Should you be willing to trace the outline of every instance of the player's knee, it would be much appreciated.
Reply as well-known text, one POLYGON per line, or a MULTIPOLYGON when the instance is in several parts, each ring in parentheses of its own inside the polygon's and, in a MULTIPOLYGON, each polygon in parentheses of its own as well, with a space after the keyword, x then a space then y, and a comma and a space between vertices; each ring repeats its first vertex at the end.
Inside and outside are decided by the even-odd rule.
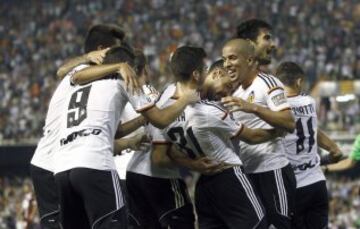
POLYGON ((193 205, 189 204, 183 207, 176 210, 167 214, 161 219, 160 220, 161 225, 164 227, 168 227, 172 229, 193 229, 195 228, 194 223, 195 225, 195 217, 193 209, 193 205))
POLYGON ((125 207, 122 208, 112 213, 99 218, 93 223, 92 228, 95 229, 123 229, 128 228, 128 224, 127 213, 125 207))
POLYGON ((40 223, 42 228, 45 229, 61 229, 60 219, 60 215, 59 212, 57 212, 46 216, 42 218, 41 217, 40 223))

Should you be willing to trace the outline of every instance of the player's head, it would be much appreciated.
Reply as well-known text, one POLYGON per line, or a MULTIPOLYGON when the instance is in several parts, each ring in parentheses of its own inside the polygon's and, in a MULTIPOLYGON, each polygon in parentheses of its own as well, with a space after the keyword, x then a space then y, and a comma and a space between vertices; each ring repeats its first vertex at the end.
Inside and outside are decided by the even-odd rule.
POLYGON ((256 45, 256 55, 258 59, 259 65, 266 65, 271 63, 272 52, 274 51, 276 47, 273 40, 271 33, 272 29, 271 25, 266 22, 262 20, 256 19, 252 19, 244 22, 238 25, 236 29, 236 38, 247 39, 253 41, 256 45))
POLYGON ((134 64, 134 69, 139 78, 138 80, 141 81, 141 84, 145 84, 149 83, 149 77, 148 72, 149 74, 148 68, 146 56, 144 54, 142 50, 138 49, 134 49, 134 57, 135 55, 134 64))
POLYGON ((202 48, 187 46, 183 46, 176 49, 170 60, 170 66, 173 73, 175 77, 176 81, 183 82, 191 82, 195 83, 199 88, 202 86, 204 79, 206 75, 204 58, 206 57, 206 53, 202 48))
POLYGON ((232 39, 225 44, 222 50, 222 54, 224 62, 224 66, 228 73, 232 82, 235 84, 240 83, 240 84, 250 76, 257 68, 257 60, 255 56, 255 48, 253 44, 250 40, 240 39, 232 39))
POLYGON ((220 100, 220 98, 229 95, 229 94, 232 90, 232 83, 230 78, 227 72, 224 67, 224 61, 221 59, 212 64, 205 79, 201 92, 201 94, 202 98, 206 98, 210 100, 220 100))
POLYGON ((88 52, 106 48, 115 46, 120 44, 120 42, 124 39, 125 35, 125 32, 119 27, 114 25, 110 25, 100 24, 99 25, 95 25, 90 28, 86 36, 84 44, 84 50, 86 53, 88 52))
POLYGON ((107 51, 106 55, 103 61, 103 64, 107 64, 122 63, 126 62, 127 63, 132 67, 134 68, 135 66, 135 57, 134 53, 130 50, 124 47, 120 46, 116 46, 107 51))
POLYGON ((305 74, 302 68, 297 64, 293 62, 283 62, 277 67, 276 71, 276 75, 285 86, 297 91, 297 92, 301 92, 304 82, 305 78, 305 74))

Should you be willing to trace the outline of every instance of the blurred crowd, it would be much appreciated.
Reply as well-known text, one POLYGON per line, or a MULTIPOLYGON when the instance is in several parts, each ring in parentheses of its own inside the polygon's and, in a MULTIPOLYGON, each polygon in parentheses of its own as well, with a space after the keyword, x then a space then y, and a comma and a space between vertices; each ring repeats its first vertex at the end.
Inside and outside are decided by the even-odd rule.
POLYGON ((38 225, 39 220, 36 206, 36 202, 34 198, 34 194, 32 184, 30 178, 16 178, 0 177, 0 229, 41 229, 38 225))
POLYGON ((67 58, 80 55, 84 36, 91 25, 99 23, 111 23, 120 25, 128 32, 128 36, 135 46, 143 48, 150 61, 154 85, 162 86, 170 74, 166 63, 170 54, 178 45, 186 43, 205 47, 210 61, 219 58, 221 47, 225 40, 232 37, 236 25, 243 20, 257 17, 266 20, 273 25, 275 39, 279 48, 270 69, 271 71, 281 60, 289 60, 301 63, 309 77, 309 84, 313 85, 318 79, 360 79, 360 34, 360 4, 358 0, 267 0, 213 0, 209 1, 201 0, 171 0, 119 0, 97 1, 78 0, 48 1, 31 0, 27 1, 15 0, 2 0, 0 11, 0 139, 11 139, 17 143, 20 139, 39 138, 48 103, 57 82, 55 74, 57 69, 67 58))
MULTIPOLYGON (((28 178, 24 179, 20 178, 12 179, 2 177, 0 180, 0 229, 35 229, 39 228, 38 221, 39 223, 36 206, 32 209, 29 206, 36 203, 31 201, 33 197, 33 192, 31 182, 28 178), (29 212, 34 210, 32 217, 29 212), (24 225, 28 224, 32 225, 27 227, 24 225), (26 218, 26 214, 31 216, 26 218)), ((355 229, 360 228, 360 180, 350 180, 347 178, 330 178, 327 183, 328 183, 330 202, 330 229, 355 229)))
POLYGON ((360 180, 350 180, 346 178, 334 179, 334 178, 327 181, 329 193, 330 201, 329 205, 330 209, 330 229, 356 229, 360 228, 360 214, 359 216, 360 208, 360 180))

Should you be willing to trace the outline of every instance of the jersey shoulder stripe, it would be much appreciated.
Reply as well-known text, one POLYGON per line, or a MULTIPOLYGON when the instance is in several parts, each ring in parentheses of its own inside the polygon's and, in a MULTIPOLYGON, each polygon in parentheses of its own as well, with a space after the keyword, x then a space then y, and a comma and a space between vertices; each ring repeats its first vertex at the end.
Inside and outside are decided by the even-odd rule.
POLYGON ((258 74, 260 75, 267 79, 270 83, 272 87, 273 89, 273 87, 277 87, 278 85, 276 81, 273 76, 263 73, 258 74))
POLYGON ((265 77, 260 74, 258 74, 258 77, 264 81, 268 88, 269 89, 271 89, 271 84, 270 83, 265 77))

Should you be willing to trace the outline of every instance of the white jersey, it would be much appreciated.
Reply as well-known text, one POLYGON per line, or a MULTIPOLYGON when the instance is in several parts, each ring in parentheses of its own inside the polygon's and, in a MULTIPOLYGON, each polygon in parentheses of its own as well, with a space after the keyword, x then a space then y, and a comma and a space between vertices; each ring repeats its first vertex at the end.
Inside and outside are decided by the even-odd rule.
MULTIPOLYGON (((121 155, 115 156, 115 160, 117 171, 121 179, 126 179, 126 176, 127 166, 133 156, 135 152, 136 151, 134 151, 130 149, 126 149, 121 152, 121 155)), ((139 114, 135 111, 130 103, 127 103, 122 114, 120 119, 121 123, 125 123, 135 118, 139 117, 139 114)), ((144 85, 143 84, 142 89, 145 95, 146 95, 154 102, 156 101, 158 97, 158 93, 156 89, 150 85, 144 85)), ((145 133, 145 129, 143 126, 128 135, 123 137, 124 139, 132 137, 138 134, 140 134, 145 133)))
MULTIPOLYGON (((253 145, 246 144, 245 142, 240 141, 240 157, 244 164, 245 171, 248 173, 256 173, 265 172, 281 168, 287 165, 289 162, 285 154, 285 150, 280 138, 277 138, 264 143, 253 145)), ((290 109, 284 92, 283 85, 278 79, 273 76, 262 73, 259 73, 255 78, 250 86, 244 89, 240 84, 239 88, 233 93, 233 97, 238 97, 249 102, 265 107, 273 111, 278 111, 290 109)), ((240 111, 234 113, 235 120, 242 122, 246 127, 251 128, 271 129, 273 127, 253 113, 248 113, 240 111)))
POLYGON ((139 112, 151 107, 155 104, 142 93, 139 95, 132 95, 127 93, 123 81, 118 79, 116 75, 95 81, 86 85, 73 87, 72 93, 67 97, 67 108, 61 118, 62 123, 59 144, 59 148, 55 154, 55 173, 57 173, 71 169, 80 167, 101 170, 115 170, 115 165, 113 155, 113 148, 114 138, 120 119, 122 113, 127 102, 130 102, 136 111, 139 112))
MULTIPOLYGON (((153 137, 153 144, 175 143, 182 152, 186 154, 191 158, 196 158, 204 156, 232 165, 243 165, 236 151, 237 141, 234 145, 232 141, 242 131, 243 125, 235 121, 224 109, 213 102, 206 101, 202 101, 192 105, 187 106, 181 116, 180 116, 172 123, 167 127, 162 130, 158 130, 153 137)), ((164 105, 169 105, 174 103, 175 99, 171 99, 164 105)))
POLYGON ((320 167, 320 157, 317 152, 318 148, 317 141, 317 125, 316 102, 311 96, 305 95, 299 95, 292 97, 288 97, 288 102, 290 105, 296 121, 296 128, 294 132, 287 134, 283 140, 286 150, 287 155, 296 175, 297 185, 298 188, 312 184, 319 181, 325 180, 325 177, 320 167))
POLYGON ((70 82, 71 77, 77 72, 87 67, 89 65, 80 65, 76 67, 66 75, 57 87, 49 103, 48 111, 46 116, 45 125, 43 128, 43 136, 40 140, 38 144, 32 159, 31 164, 43 169, 53 172, 53 162, 52 160, 54 151, 58 143, 60 127, 61 127, 61 115, 66 108, 66 95, 70 93, 72 89, 70 82))
MULTIPOLYGON (((151 154, 152 148, 149 148, 147 152, 136 152, 131 159, 127 167, 127 171, 148 176, 153 177, 169 179, 170 178, 180 178, 180 173, 178 168, 162 168, 154 165, 151 161, 151 154)), ((159 107, 163 107, 164 103, 169 100, 171 96, 173 96, 176 90, 175 84, 172 84, 165 88, 165 89, 161 94, 156 104, 159 107)), ((150 124, 145 126, 145 130, 152 139, 154 134, 158 129, 150 124)))

